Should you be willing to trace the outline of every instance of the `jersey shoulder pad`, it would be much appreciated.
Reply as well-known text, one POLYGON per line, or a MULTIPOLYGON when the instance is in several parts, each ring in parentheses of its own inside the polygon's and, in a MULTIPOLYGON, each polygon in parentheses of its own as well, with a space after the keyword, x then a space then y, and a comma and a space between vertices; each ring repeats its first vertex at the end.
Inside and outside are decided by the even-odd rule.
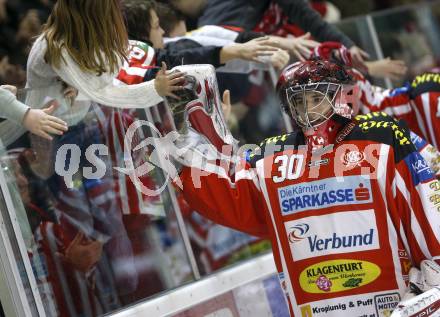
POLYGON ((350 135, 348 139, 355 140, 365 140, 389 145, 394 149, 396 163, 398 162, 410 153, 415 152, 415 147, 411 140, 410 132, 406 124, 403 120, 398 120, 389 115, 384 112, 373 112, 368 114, 358 115, 355 118, 357 125, 350 135))
POLYGON ((374 122, 383 121, 396 121, 393 117, 384 112, 378 111, 376 112, 371 112, 364 114, 360 114, 356 115, 354 119, 355 119, 356 122, 361 123, 371 121, 376 121, 374 122))
POLYGON ((411 84, 410 90, 410 94, 413 99, 422 94, 429 92, 440 92, 440 74, 430 73, 426 73, 419 75, 414 78, 411 84))
POLYGON ((304 140, 303 139, 302 135, 296 132, 293 132, 284 134, 267 138, 260 143, 256 148, 251 151, 249 151, 246 157, 247 162, 253 167, 255 167, 256 162, 266 157, 274 154, 283 151, 289 147, 293 147, 295 148, 300 144, 305 144, 300 140, 304 140))

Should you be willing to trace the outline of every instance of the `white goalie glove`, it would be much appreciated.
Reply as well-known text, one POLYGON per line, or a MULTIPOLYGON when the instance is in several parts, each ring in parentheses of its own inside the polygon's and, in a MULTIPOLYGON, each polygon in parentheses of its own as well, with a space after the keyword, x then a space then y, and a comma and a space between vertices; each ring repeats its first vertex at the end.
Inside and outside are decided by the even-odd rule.
POLYGON ((417 317, 440 316, 440 265, 432 260, 425 260, 421 262, 420 269, 412 267, 409 273, 409 288, 402 301, 398 305, 390 317, 417 317))
POLYGON ((215 161, 219 160, 230 163, 237 145, 237 141, 233 137, 228 128, 223 115, 219 91, 214 68, 210 65, 187 65, 173 68, 173 71, 180 71, 185 73, 185 82, 182 90, 175 93, 179 98, 179 100, 168 96, 167 103, 171 111, 178 136, 174 143, 175 149, 169 153, 176 161, 183 165, 193 167, 197 167, 203 170, 207 167, 208 171, 215 166, 209 166, 209 161, 215 161))
MULTIPOLYGON (((168 181, 168 176, 181 189, 182 183, 179 177, 180 170, 183 166, 193 167, 196 174, 198 170, 227 176, 234 165, 235 153, 238 142, 234 139, 225 122, 214 68, 210 65, 186 65, 176 67, 171 71, 180 71, 185 73, 185 81, 183 89, 175 92, 178 98, 166 97, 166 103, 171 113, 175 129, 164 135, 148 122, 135 121, 137 125, 149 125, 154 132, 154 136, 145 138, 134 150, 151 146, 155 149, 150 155, 148 164, 138 169, 138 173, 145 173, 157 166, 163 171, 168 181)), ((134 175, 132 163, 128 161, 128 171, 121 171, 127 174, 134 175)), ((130 137, 124 144, 131 144, 130 137)), ((126 137, 131 134, 127 132, 126 137)))

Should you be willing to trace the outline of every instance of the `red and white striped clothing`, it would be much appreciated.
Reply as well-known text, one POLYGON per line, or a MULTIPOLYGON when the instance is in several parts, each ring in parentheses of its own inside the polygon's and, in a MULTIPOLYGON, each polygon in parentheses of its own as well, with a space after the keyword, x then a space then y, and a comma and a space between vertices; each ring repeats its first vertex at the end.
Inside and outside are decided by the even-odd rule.
MULTIPOLYGON (((136 110, 121 110, 100 106, 94 107, 94 109, 102 131, 105 136, 109 149, 113 167, 124 167, 124 139, 128 128, 136 119, 136 110)), ((124 215, 136 214, 157 215, 163 212, 160 196, 149 196, 138 191, 129 177, 113 169, 113 175, 117 199, 124 215)), ((132 85, 142 83, 147 72, 155 67, 156 60, 154 48, 143 42, 130 40, 129 55, 118 75, 117 80, 123 85, 132 85)), ((138 151, 130 153, 137 166, 142 165, 145 161, 148 154, 142 149, 138 151)), ((140 129, 137 129, 134 135, 131 148, 134 149, 145 137, 140 129)), ((154 191, 155 185, 153 179, 147 175, 139 178, 144 185, 154 191)))
POLYGON ((411 117, 410 126, 419 126, 425 138, 437 148, 440 146, 440 92, 436 91, 428 91, 416 96, 411 102, 412 108, 412 115, 411 117))
MULTIPOLYGON (((105 138, 105 141, 109 148, 109 153, 111 160, 111 167, 113 175, 113 189, 116 200, 124 215, 136 214, 157 215, 162 212, 160 196, 149 196, 138 191, 129 176, 117 171, 112 167, 125 167, 124 140, 127 130, 136 118, 136 114, 135 110, 122 110, 96 105, 93 109, 98 119, 101 131, 105 138)), ((148 154, 142 149, 138 151, 132 151, 130 154, 134 162, 136 162, 136 166, 142 165, 146 159, 148 154)), ((132 140, 131 148, 134 149, 144 138, 142 131, 137 129, 132 140)), ((140 176, 143 185, 153 190, 155 187, 154 181, 149 175, 140 176)))
POLYGON ((143 42, 131 40, 129 42, 129 55, 127 61, 124 61, 124 65, 119 72, 116 78, 119 81, 128 85, 138 84, 144 82, 144 78, 149 69, 156 68, 156 61, 155 52, 154 48, 143 42))
POLYGON ((312 158, 299 145, 304 144, 304 136, 295 133, 267 139, 260 151, 276 150, 265 154, 254 151, 236 174, 234 183, 224 174, 202 172, 201 187, 195 188, 191 175, 198 171, 196 167, 183 169, 181 176, 185 196, 191 206, 213 221, 261 237, 271 239, 276 264, 289 301, 292 315, 321 317, 386 316, 397 304, 406 290, 407 275, 411 265, 418 265, 422 260, 440 256, 440 185, 424 160, 416 150, 405 127, 384 113, 374 113, 357 117, 353 128, 342 142, 312 158), (281 146, 276 149, 270 145, 281 146))
POLYGON ((415 78, 410 86, 393 89, 385 89, 372 85, 361 73, 354 71, 358 86, 361 92, 361 112, 379 111, 383 111, 391 115, 400 120, 405 120, 411 130, 417 134, 423 137, 437 149, 440 145, 440 106, 440 74, 423 74, 415 78))

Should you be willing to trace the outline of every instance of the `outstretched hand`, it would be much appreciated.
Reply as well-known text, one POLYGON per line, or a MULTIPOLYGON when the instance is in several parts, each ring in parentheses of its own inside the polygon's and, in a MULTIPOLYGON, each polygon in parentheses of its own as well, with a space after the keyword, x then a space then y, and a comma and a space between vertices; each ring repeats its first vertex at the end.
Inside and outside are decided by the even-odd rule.
POLYGON ((403 60, 393 60, 388 57, 384 59, 368 62, 365 63, 368 69, 368 73, 372 76, 382 78, 389 78, 393 80, 397 80, 402 78, 406 73, 408 68, 403 60))
POLYGON ((312 49, 319 45, 319 42, 312 40, 311 39, 311 33, 307 33, 303 35, 296 38, 291 39, 287 39, 291 41, 290 46, 290 52, 295 56, 301 61, 304 61, 310 57, 311 53, 311 49, 312 49))
POLYGON ((61 135, 68 130, 67 123, 57 117, 50 115, 55 111, 59 105, 56 100, 52 100, 45 105, 45 108, 41 109, 34 109, 30 108, 25 115, 23 119, 23 126, 32 133, 42 137, 48 140, 52 140, 54 138, 49 134, 54 134, 61 135))
POLYGON ((283 49, 287 51, 301 61, 304 61, 309 58, 311 54, 311 50, 318 46, 320 43, 316 41, 311 39, 311 33, 307 33, 303 35, 295 38, 287 38, 276 36, 271 36, 266 39, 262 40, 264 44, 274 46, 283 49))
POLYGON ((288 63, 290 58, 289 54, 285 50, 281 49, 278 49, 277 51, 273 53, 270 59, 270 62, 275 69, 280 70, 284 68, 288 63))
POLYGON ((0 85, 0 88, 7 90, 15 95, 17 94, 17 88, 16 86, 8 85, 0 85))
POLYGON ((354 64, 357 63, 361 64, 365 62, 365 59, 367 59, 370 57, 368 53, 356 46, 352 46, 349 50, 350 53, 354 64))
POLYGON ((175 96, 174 91, 177 91, 183 89, 182 85, 185 82, 184 73, 180 72, 181 71, 173 72, 167 71, 167 66, 165 62, 162 62, 161 68, 157 74, 154 82, 155 88, 158 94, 163 97, 170 96, 176 99, 180 99, 176 94, 175 96))

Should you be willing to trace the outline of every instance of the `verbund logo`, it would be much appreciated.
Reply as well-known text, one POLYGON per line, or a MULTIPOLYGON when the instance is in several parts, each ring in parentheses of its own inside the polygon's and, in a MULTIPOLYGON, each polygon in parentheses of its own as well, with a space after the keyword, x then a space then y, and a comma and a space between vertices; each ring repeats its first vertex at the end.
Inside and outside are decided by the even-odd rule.
POLYGON ((299 241, 303 239, 307 233, 309 229, 309 225, 307 224, 299 224, 290 228, 290 232, 288 236, 290 242, 293 243, 297 241, 299 241))
POLYGON ((374 229, 370 229, 368 233, 364 234, 358 234, 343 236, 339 236, 334 232, 332 236, 324 238, 318 238, 318 235, 314 235, 313 238, 308 236, 309 247, 312 252, 325 250, 332 249, 347 248, 355 246, 365 246, 373 244, 373 239, 374 229))
POLYGON ((360 252, 379 248, 379 243, 375 215, 373 210, 341 212, 319 216, 308 217, 293 221, 286 222, 285 226, 293 258, 295 261, 330 254, 360 252))

